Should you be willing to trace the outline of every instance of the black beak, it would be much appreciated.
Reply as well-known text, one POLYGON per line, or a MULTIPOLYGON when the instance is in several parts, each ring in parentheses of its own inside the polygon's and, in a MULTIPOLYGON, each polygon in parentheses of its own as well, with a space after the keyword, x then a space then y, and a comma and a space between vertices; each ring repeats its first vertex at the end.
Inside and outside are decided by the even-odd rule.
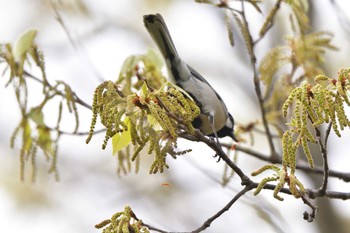
POLYGON ((234 134, 234 133, 232 130, 228 136, 232 138, 234 141, 239 142, 239 141, 234 134))

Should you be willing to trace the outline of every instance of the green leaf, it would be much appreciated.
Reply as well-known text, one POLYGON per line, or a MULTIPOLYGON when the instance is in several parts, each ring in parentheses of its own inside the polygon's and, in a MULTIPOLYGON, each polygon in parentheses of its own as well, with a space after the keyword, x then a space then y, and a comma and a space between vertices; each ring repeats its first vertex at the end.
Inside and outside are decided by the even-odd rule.
POLYGON ((13 51, 13 55, 15 59, 16 62, 21 62, 24 58, 25 55, 33 44, 33 42, 36 36, 37 32, 37 30, 35 29, 30 29, 20 35, 17 39, 14 45, 13 51))
POLYGON ((119 151, 125 147, 130 144, 131 140, 130 125, 130 121, 129 117, 126 117, 124 121, 124 122, 128 128, 128 130, 126 130, 120 133, 116 133, 112 138, 113 154, 114 155, 119 151))
POLYGON ((45 127, 44 118, 44 116, 40 108, 32 108, 29 113, 28 117, 32 120, 39 126, 45 127))
POLYGON ((146 97, 149 92, 147 86, 145 82, 144 82, 141 88, 141 94, 140 95, 144 97, 146 97))

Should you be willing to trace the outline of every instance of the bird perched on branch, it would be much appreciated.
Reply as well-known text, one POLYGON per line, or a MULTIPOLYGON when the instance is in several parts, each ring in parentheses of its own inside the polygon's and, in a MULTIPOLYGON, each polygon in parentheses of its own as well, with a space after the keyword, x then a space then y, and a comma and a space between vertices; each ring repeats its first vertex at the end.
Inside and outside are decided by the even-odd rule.
POLYGON ((144 15, 144 23, 146 28, 163 55, 167 68, 170 81, 184 90, 191 96, 202 112, 192 123, 194 127, 199 129, 204 134, 208 136, 215 136, 218 142, 218 137, 222 138, 226 136, 230 136, 233 140, 238 141, 234 134, 234 120, 232 116, 228 111, 226 106, 222 99, 209 83, 195 70, 184 62, 179 56, 177 52, 163 17, 159 14, 144 15))

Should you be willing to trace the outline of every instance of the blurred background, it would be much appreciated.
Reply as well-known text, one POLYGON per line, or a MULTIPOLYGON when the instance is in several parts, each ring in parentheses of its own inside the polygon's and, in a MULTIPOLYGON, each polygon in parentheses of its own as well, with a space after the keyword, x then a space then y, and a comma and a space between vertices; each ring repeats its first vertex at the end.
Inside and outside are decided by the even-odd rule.
MULTIPOLYGON (((222 188, 221 181, 223 162, 216 163, 212 153, 201 144, 181 141, 179 147, 185 149, 192 147, 194 151, 175 160, 169 159, 170 169, 161 174, 147 175, 151 160, 144 156, 139 174, 129 174, 119 178, 116 172, 117 160, 112 154, 110 144, 106 150, 100 150, 104 135, 95 135, 89 145, 85 145, 85 137, 73 136, 63 136, 59 145, 58 160, 59 181, 52 175, 48 174, 49 164, 40 152, 37 156, 37 175, 35 184, 30 181, 30 166, 27 166, 26 180, 21 183, 19 173, 19 139, 14 150, 9 147, 10 137, 21 119, 12 87, 4 88, 7 80, 1 76, 0 83, 0 133, 0 231, 9 233, 24 232, 28 233, 101 232, 93 226, 122 209, 129 204, 140 219, 153 226, 172 231, 192 231, 224 206, 240 189, 239 178, 235 177, 227 187, 222 188)), ((50 81, 65 80, 84 102, 92 103, 93 89, 104 80, 116 80, 123 62, 129 55, 146 53, 149 47, 156 48, 143 25, 142 18, 144 14, 161 13, 166 21, 178 51, 182 58, 202 74, 221 95, 237 122, 246 124, 259 119, 260 114, 255 95, 249 62, 242 40, 236 35, 236 47, 230 47, 224 20, 224 13, 221 9, 187 0, 133 0, 123 1, 101 0, 70 0, 52 1, 59 5, 59 12, 64 22, 65 29, 57 20, 50 0, 0 0, 0 43, 14 42, 18 35, 29 28, 38 28, 37 43, 45 55, 47 75, 50 81)), ((350 232, 350 201, 330 200, 318 199, 319 213, 314 223, 308 223, 302 219, 303 212, 310 210, 300 201, 285 195, 282 203, 272 197, 272 192, 266 190, 256 197, 250 192, 240 199, 231 209, 211 225, 205 232, 309 232, 350 232)), ((350 6, 348 1, 319 0, 310 2, 310 14, 313 30, 324 30, 335 34, 333 43, 340 49, 326 54, 324 68, 330 77, 335 77, 339 68, 350 67, 349 53, 350 17, 346 11, 350 6)), ((329 143, 330 168, 339 171, 349 171, 350 159, 348 153, 349 131, 345 131, 340 140, 332 134, 329 143)), ((276 19, 276 28, 270 32, 256 50, 259 59, 267 49, 281 43, 284 35, 290 31, 287 14, 283 14, 284 7, 276 19)), ((264 163, 241 153, 236 163, 248 174, 260 167, 264 163)), ((91 112, 79 106, 81 132, 89 131, 91 112)), ((350 186, 331 177, 329 189, 350 192, 350 186)), ((307 187, 319 187, 322 177, 311 178, 301 173, 300 178, 307 187)), ((29 100, 34 103, 40 101, 40 86, 33 84, 29 100)), ((268 152, 265 139, 256 137, 255 148, 262 152, 268 152)), ((69 115, 63 119, 66 132, 74 128, 74 117, 69 115)), ((263 17, 255 14, 250 17, 251 28, 258 28, 263 17)), ((266 1, 265 16, 274 1, 266 1)), ((47 111, 46 118, 57 113, 47 111)))

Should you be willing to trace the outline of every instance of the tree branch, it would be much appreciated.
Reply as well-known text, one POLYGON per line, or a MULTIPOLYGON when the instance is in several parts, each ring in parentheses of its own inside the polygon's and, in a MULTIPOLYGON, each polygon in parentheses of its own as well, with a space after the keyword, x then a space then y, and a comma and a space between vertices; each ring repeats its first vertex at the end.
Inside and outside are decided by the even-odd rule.
MULTIPOLYGON (((235 150, 245 153, 263 161, 272 163, 281 164, 282 160, 280 159, 281 157, 279 154, 276 159, 273 159, 268 156, 267 155, 249 148, 237 144, 236 146, 235 144, 235 150)), ((297 164, 296 168, 299 170, 309 173, 322 174, 324 174, 324 168, 323 168, 319 166, 315 166, 314 168, 310 168, 308 164, 304 163, 306 164, 297 164)), ((336 171, 329 169, 328 173, 329 177, 339 178, 345 182, 350 182, 350 173, 348 173, 336 171)), ((227 148, 231 148, 232 145, 223 143, 222 145, 227 148)))
MULTIPOLYGON (((70 132, 59 130, 58 131, 61 135, 76 136, 86 136, 90 134, 90 132, 70 132)), ((94 131, 93 135, 105 132, 106 130, 104 127, 103 129, 95 130, 94 131)), ((49 128, 49 129, 55 131, 53 130, 57 130, 53 128, 49 128)))
MULTIPOLYGON (((25 75, 30 78, 44 85, 48 86, 51 90, 55 90, 59 95, 64 97, 65 96, 64 93, 60 92, 60 91, 55 89, 51 84, 42 80, 41 80, 32 74, 27 71, 24 71, 24 75, 25 75)), ((73 95, 75 99, 75 102, 86 108, 90 110, 92 110, 92 106, 88 104, 79 97, 78 96, 75 92, 72 91, 73 95)))
POLYGON ((325 191, 324 193, 320 193, 318 189, 316 190, 314 190, 308 189, 308 193, 310 198, 313 199, 320 197, 325 197, 334 199, 349 200, 350 198, 350 192, 346 192, 330 191, 325 191))
POLYGON ((320 147, 322 157, 323 161, 323 172, 324 170, 323 181, 321 186, 318 190, 318 192, 320 192, 320 194, 324 194, 326 192, 328 184, 329 170, 328 162, 327 149, 327 145, 326 145, 329 133, 330 133, 330 128, 332 124, 333 123, 330 123, 327 131, 326 132, 325 144, 324 145, 321 136, 321 132, 317 127, 315 128, 316 132, 316 135, 318 139, 318 143, 320 147))
POLYGON ((242 183, 240 184, 245 185, 246 185, 252 182, 247 175, 245 175, 241 169, 235 164, 233 162, 226 154, 222 149, 221 145, 216 142, 215 140, 211 140, 210 138, 205 136, 198 130, 196 130, 196 135, 193 135, 183 132, 178 135, 181 137, 187 139, 191 141, 203 142, 204 143, 209 147, 214 150, 214 151, 219 158, 223 160, 238 176, 240 176, 242 183))
POLYGON ((226 204, 223 208, 211 217, 204 222, 202 226, 191 232, 192 233, 198 233, 202 231, 203 231, 209 227, 210 227, 211 223, 214 221, 224 213, 229 210, 234 203, 241 197, 246 193, 254 188, 254 186, 252 182, 251 184, 244 187, 244 189, 243 189, 233 197, 231 201, 226 204))
MULTIPOLYGON (((242 10, 240 13, 241 16, 246 29, 247 30, 246 37, 249 40, 245 42, 251 47, 252 52, 249 52, 250 57, 250 61, 253 71, 253 79, 255 90, 258 100, 263 124, 270 149, 270 156, 274 161, 277 157, 272 135, 270 131, 270 130, 266 116, 266 112, 264 104, 264 100, 262 94, 260 84, 260 80, 257 69, 257 60, 255 55, 254 50, 255 45, 260 41, 258 39, 254 42, 249 28, 249 24, 246 18, 244 5, 244 1, 241 2, 242 10)), ((268 31, 271 28, 267 28, 268 31)), ((267 35, 265 34, 261 36, 267 35)))
POLYGON ((303 218, 309 222, 313 222, 314 218, 315 220, 317 210, 318 210, 317 206, 312 203, 308 197, 307 197, 299 191, 301 198, 305 204, 309 206, 312 210, 311 214, 310 212, 309 214, 306 210, 303 214, 303 218))

